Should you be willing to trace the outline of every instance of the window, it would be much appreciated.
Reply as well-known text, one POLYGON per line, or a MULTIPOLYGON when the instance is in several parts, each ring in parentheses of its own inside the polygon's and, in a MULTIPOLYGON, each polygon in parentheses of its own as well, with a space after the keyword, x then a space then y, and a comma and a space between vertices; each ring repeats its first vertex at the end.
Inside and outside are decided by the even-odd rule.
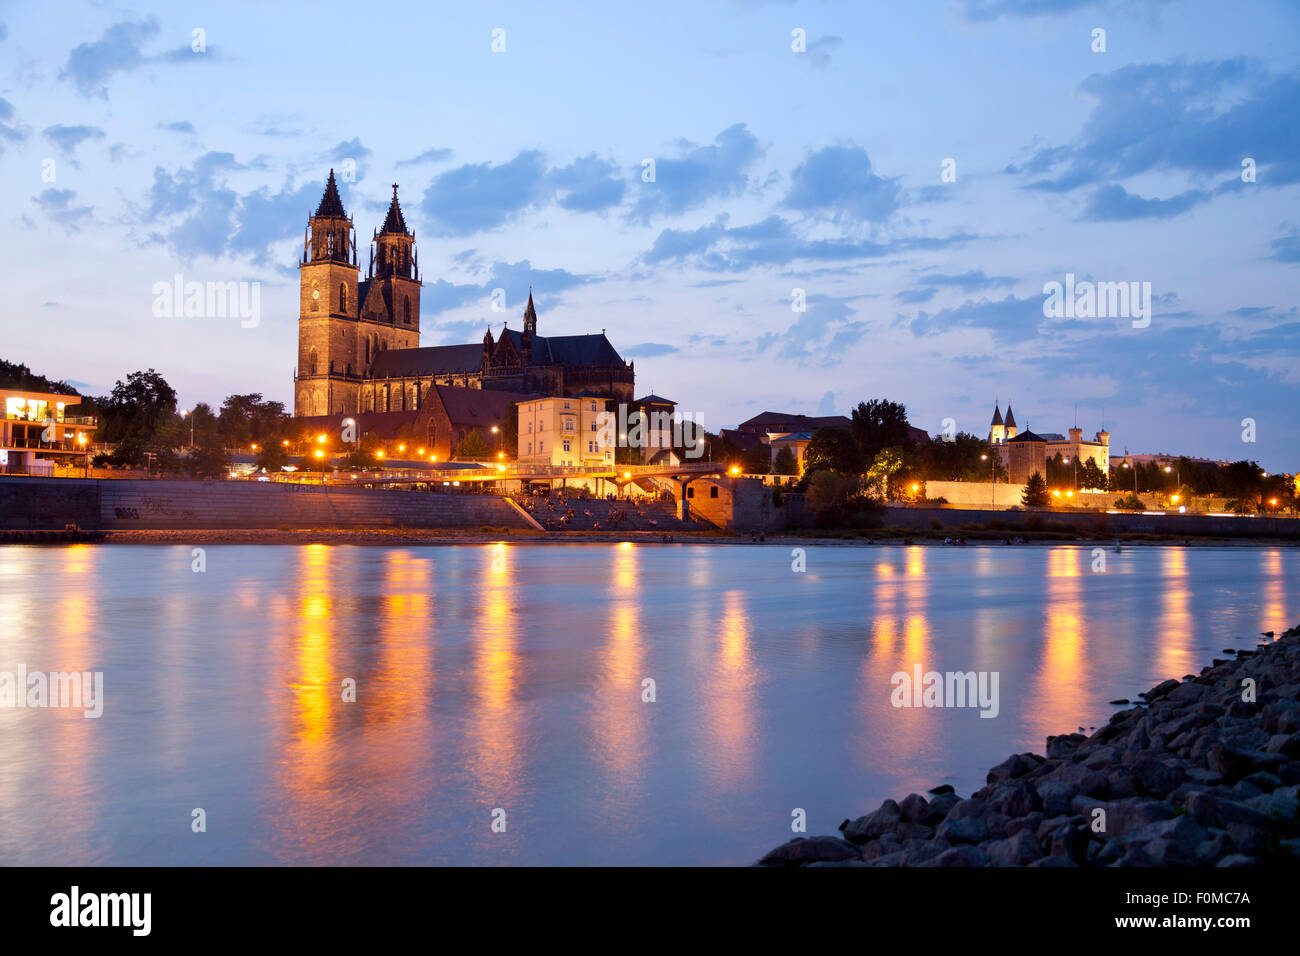
POLYGON ((694 487, 688 486, 687 491, 687 498, 695 498, 695 491, 694 487))
POLYGON ((533 430, 533 424, 530 420, 527 424, 527 433, 531 434, 533 430))
POLYGON ((563 439, 563 451, 567 453, 571 451, 571 443, 569 439, 563 439))
POLYGON ((308 374, 313 375, 317 374, 317 364, 318 360, 317 351, 314 347, 310 353, 308 367, 308 374))
POLYGON ((563 409, 566 410, 570 410, 571 408, 571 403, 567 401, 566 400, 563 404, 563 409))
POLYGON ((411 323, 410 308, 410 302, 409 297, 404 297, 404 322, 409 325, 411 323))
POLYGON ((710 487, 710 498, 717 498, 719 489, 716 485, 710 487))
POLYGON ((591 428, 589 429, 593 432, 598 432, 598 427, 597 422, 593 420, 591 423, 591 428))
POLYGON ((575 424, 573 419, 566 419, 564 425, 565 423, 565 431, 570 432, 575 431, 575 424))
POLYGON ((527 453, 531 455, 532 449, 532 443, 530 440, 527 444, 527 453))
POLYGON ((597 410, 596 402, 592 400, 591 404, 590 409, 592 412, 596 412, 597 410))
POLYGON ((538 452, 544 452, 544 441, 539 438, 538 445, 538 452))
POLYGON ((348 308, 348 297, 346 284, 340 284, 339 291, 340 311, 347 314, 348 308))

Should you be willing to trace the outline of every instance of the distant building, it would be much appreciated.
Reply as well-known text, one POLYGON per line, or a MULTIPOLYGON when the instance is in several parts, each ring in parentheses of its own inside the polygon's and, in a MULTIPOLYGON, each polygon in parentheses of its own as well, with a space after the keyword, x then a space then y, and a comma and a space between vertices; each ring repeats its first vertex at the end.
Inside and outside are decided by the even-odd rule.
POLYGON ((1025 484, 1031 475, 1036 472, 1046 478, 1046 440, 1031 431, 1026 430, 997 444, 1002 457, 1002 462, 1008 473, 1009 481, 1013 484, 1025 484))
MULTIPOLYGON (((810 416, 799 414, 766 411, 738 425, 735 430, 725 430, 720 434, 738 446, 743 453, 749 451, 755 443, 753 435, 771 447, 773 466, 781 448, 789 448, 795 455, 799 474, 803 472, 805 451, 819 428, 837 428, 852 430, 852 419, 843 415, 821 416, 810 416)), ((918 444, 928 443, 931 439, 927 431, 908 424, 909 437, 912 442, 918 444)))
POLYGON ((535 397, 518 402, 518 461, 526 463, 574 466, 610 466, 614 460, 614 450, 608 430, 602 427, 606 403, 604 399, 593 395, 564 397, 535 397))
MULTIPOLYGON (((1019 432, 1010 404, 1004 418, 995 402, 995 411, 990 425, 989 444, 998 447, 1002 463, 1011 472, 1010 460, 1011 456, 1006 446, 1024 435, 1033 435, 1034 442, 1042 442, 1043 463, 1039 471, 1046 477, 1045 462, 1059 454, 1064 463, 1076 463, 1081 469, 1089 459, 1106 475, 1109 471, 1109 433, 1104 429, 1096 433, 1095 440, 1087 441, 1083 439, 1083 430, 1077 427, 1070 428, 1068 437, 1057 433, 1045 433, 1019 432)), ((1017 455, 1017 460, 1023 459, 1027 453, 1023 448, 1017 455)), ((1037 458, 1037 451, 1033 451, 1032 457, 1037 458)), ((1012 482, 1019 482, 1013 477, 1012 482)))
POLYGON ((78 394, 44 392, 0 387, 0 397, 3 401, 3 417, 0 421, 0 474, 53 475, 56 462, 80 465, 91 444, 97 423, 94 417, 69 415, 69 411, 81 404, 78 394))

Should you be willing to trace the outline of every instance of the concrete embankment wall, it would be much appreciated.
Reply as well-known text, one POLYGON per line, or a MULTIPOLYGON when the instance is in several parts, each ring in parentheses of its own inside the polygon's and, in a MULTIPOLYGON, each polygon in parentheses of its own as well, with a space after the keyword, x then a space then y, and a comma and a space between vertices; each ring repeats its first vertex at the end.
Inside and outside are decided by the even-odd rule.
POLYGON ((398 526, 428 528, 531 527, 525 518, 506 500, 497 496, 365 489, 235 481, 126 480, 0 478, 0 529, 62 528, 73 521, 81 528, 112 530, 149 529, 323 527, 348 528, 398 526))
POLYGON ((1012 528, 1051 530, 1058 527, 1073 531, 1109 533, 1150 533, 1154 534, 1237 537, 1290 537, 1300 539, 1300 519, 1260 517, 1226 517, 1172 514, 1161 515, 1111 514, 1092 512, 1021 511, 938 508, 889 507, 884 517, 885 526, 928 530, 936 520, 945 528, 958 529, 968 523, 984 524, 990 521, 1004 522, 1012 528))

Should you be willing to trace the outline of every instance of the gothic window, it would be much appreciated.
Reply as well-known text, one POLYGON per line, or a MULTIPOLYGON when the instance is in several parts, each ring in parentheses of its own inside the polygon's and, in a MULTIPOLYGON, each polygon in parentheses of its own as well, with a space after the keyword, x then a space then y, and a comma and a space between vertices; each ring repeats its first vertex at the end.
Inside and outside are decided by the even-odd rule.
POLYGON ((340 311, 345 314, 348 312, 348 301, 347 288, 346 284, 340 284, 339 291, 340 311))
POLYGON ((319 300, 320 296, 318 280, 312 280, 311 301, 311 312, 319 312, 319 300))
POLYGON ((310 352, 308 367, 308 374, 313 375, 317 374, 317 366, 318 358, 316 349, 312 348, 310 352))
POLYGON ((409 297, 404 297, 404 321, 407 325, 411 324, 410 307, 410 302, 409 297))

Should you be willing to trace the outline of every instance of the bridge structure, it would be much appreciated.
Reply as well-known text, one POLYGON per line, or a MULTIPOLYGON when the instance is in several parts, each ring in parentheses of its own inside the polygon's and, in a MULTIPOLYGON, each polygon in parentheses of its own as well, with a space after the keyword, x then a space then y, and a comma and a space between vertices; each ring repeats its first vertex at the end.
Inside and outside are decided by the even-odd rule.
POLYGON ((329 480, 328 484, 358 487, 392 487, 434 485, 453 485, 457 486, 518 481, 522 484, 538 482, 563 483, 571 479, 600 479, 611 483, 620 494, 630 483, 670 481, 675 485, 678 518, 685 520, 689 517, 687 488, 692 481, 704 478, 722 478, 728 474, 726 467, 713 462, 692 462, 676 464, 581 466, 562 466, 544 463, 501 462, 497 463, 457 463, 453 466, 395 470, 380 474, 358 472, 347 478, 346 471, 338 473, 329 480))

